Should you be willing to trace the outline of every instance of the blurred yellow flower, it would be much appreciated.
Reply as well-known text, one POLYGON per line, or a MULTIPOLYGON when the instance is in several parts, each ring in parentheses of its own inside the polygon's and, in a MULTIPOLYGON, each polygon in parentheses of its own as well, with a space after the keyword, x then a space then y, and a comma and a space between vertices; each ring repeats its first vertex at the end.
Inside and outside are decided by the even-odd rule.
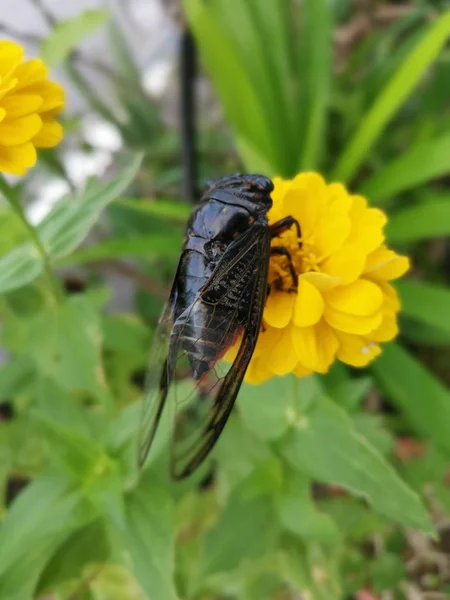
MULTIPOLYGON (((246 375, 246 380, 252 383, 259 383, 275 375, 282 375, 293 372, 300 377, 314 372, 326 373, 335 359, 356 367, 364 367, 381 352, 380 343, 393 339, 398 332, 396 316, 400 306, 396 291, 388 282, 405 274, 409 267, 408 258, 399 255, 385 246, 383 228, 387 220, 385 214, 377 208, 368 208, 367 201, 362 196, 350 194, 344 186, 338 183, 327 184, 318 173, 303 173, 290 180, 274 179, 273 206, 268 215, 270 224, 291 214, 298 221, 301 229, 300 241, 294 227, 273 240, 272 246, 283 246, 289 251, 298 279, 298 287, 293 284, 286 257, 274 255, 270 260, 269 278, 270 290, 264 311, 262 328, 254 354, 246 375)), ((232 357, 234 348, 227 355, 227 359, 232 357)))
POLYGON ((63 135, 63 128, 53 117, 62 111, 64 104, 64 90, 57 84, 46 79, 49 71, 40 59, 24 61, 24 52, 22 46, 10 41, 0 40, 0 172, 18 175, 22 175, 36 163, 36 148, 49 148, 59 143, 63 135))

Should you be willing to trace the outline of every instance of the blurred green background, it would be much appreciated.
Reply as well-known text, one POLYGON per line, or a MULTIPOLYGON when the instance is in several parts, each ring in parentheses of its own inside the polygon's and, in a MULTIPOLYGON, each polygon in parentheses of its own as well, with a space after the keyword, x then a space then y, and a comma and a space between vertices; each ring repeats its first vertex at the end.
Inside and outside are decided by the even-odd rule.
POLYGON ((63 291, 57 303, 26 230, 5 203, 0 203, 0 600, 97 600, 442 600, 450 597, 450 244, 450 4, 444 1, 306 0, 186 0, 182 2, 122 2, 78 8, 74 2, 60 19, 57 0, 21 2, 23 15, 38 15, 44 32, 37 36, 0 20, 0 35, 26 43, 51 66, 69 94, 63 146, 43 153, 38 167, 26 178, 13 182, 46 249, 63 291), (401 333, 368 370, 356 371, 337 364, 326 377, 277 378, 260 387, 243 386, 235 410, 213 454, 213 461, 186 483, 170 483, 164 467, 166 440, 163 434, 143 473, 136 472, 136 439, 145 370, 151 337, 176 265, 184 224, 191 208, 180 185, 187 172, 180 147, 182 129, 180 47, 187 26, 195 38, 199 63, 194 84, 198 134, 196 160, 198 188, 208 179, 240 170, 289 177, 303 170, 318 170, 329 180, 340 180, 389 214, 388 244, 412 257, 413 267, 408 277, 396 285, 402 300, 401 333), (158 6, 166 18, 170 60, 136 54, 139 19, 154 18, 142 6, 158 6), (289 417, 294 408, 304 417, 304 427, 294 427, 289 417))

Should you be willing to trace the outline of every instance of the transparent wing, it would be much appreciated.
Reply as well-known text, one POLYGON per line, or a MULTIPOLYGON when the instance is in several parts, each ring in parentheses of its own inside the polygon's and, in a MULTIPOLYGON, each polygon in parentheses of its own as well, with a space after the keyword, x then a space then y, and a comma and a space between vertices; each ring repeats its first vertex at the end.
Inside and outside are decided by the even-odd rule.
POLYGON ((149 363, 146 378, 145 389, 139 434, 138 449, 138 462, 139 468, 144 464, 157 429, 166 400, 170 383, 170 376, 168 370, 168 364, 170 340, 173 325, 176 302, 176 277, 175 277, 169 299, 164 309, 155 332, 149 358, 149 363))
POLYGON ((174 368, 174 377, 177 378, 178 367, 185 371, 187 358, 190 369, 190 381, 183 395, 179 394, 176 401, 174 431, 171 453, 171 470, 174 478, 181 479, 192 473, 208 455, 221 433, 230 414, 255 347, 259 333, 267 286, 267 273, 270 242, 265 227, 256 226, 230 246, 195 303, 174 325, 173 331, 176 338, 177 358, 174 368), (220 360, 225 352, 240 339, 240 344, 234 361, 227 364, 220 360))
POLYGON ((267 229, 256 223, 229 247, 194 303, 174 321, 177 312, 176 276, 171 294, 156 331, 150 356, 139 439, 139 466, 143 465, 157 430, 170 388, 174 388, 175 414, 171 452, 171 474, 178 479, 186 477, 196 469, 214 446, 231 411, 255 347, 259 332, 266 293, 270 242, 267 229), (227 350, 240 339, 239 349, 233 362, 226 364, 220 360, 227 350))

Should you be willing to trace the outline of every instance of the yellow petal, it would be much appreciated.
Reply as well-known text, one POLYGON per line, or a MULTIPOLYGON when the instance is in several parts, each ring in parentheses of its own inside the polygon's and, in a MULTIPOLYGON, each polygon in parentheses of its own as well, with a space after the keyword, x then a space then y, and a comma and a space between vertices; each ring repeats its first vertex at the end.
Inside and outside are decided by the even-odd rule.
POLYGON ((292 337, 295 350, 299 361, 303 367, 321 373, 327 372, 335 356, 338 346, 337 338, 331 328, 322 321, 314 326, 305 328, 295 327, 292 328, 292 337))
POLYGON ((327 191, 329 204, 328 209, 331 214, 337 214, 348 213, 352 206, 352 198, 343 184, 334 182, 328 185, 328 189, 327 191))
POLYGON ((321 292, 325 292, 337 286, 341 283, 339 278, 328 275, 324 273, 310 271, 301 275, 301 279, 307 281, 313 285, 321 292))
POLYGON ((370 339, 376 342, 385 342, 393 340, 397 336, 399 331, 397 323, 396 313, 393 310, 387 309, 383 311, 383 318, 381 324, 374 330, 370 334, 370 339))
POLYGON ((396 312, 401 309, 401 305, 399 297, 396 289, 390 284, 386 282, 378 282, 378 284, 382 290, 387 304, 392 310, 396 312))
POLYGON ((384 239, 383 228, 387 221, 386 215, 381 210, 374 208, 367 208, 367 201, 362 196, 352 196, 353 204, 350 213, 352 224, 352 230, 347 242, 359 247, 361 251, 366 253, 371 252, 383 243, 384 239))
POLYGON ((253 357, 247 370, 244 378, 246 382, 251 384, 258 385, 271 378, 274 375, 268 370, 264 361, 260 359, 255 359, 253 357))
POLYGON ((299 280, 298 291, 296 297, 294 312, 294 324, 300 327, 307 327, 313 325, 319 321, 323 314, 324 306, 324 301, 321 294, 315 286, 302 277, 300 277, 299 280))
POLYGON ((327 293, 325 297, 327 302, 330 306, 338 311, 350 314, 365 316, 372 315, 380 309, 383 303, 383 294, 379 286, 372 282, 364 279, 360 279, 346 286, 340 286, 327 293))
POLYGON ((332 327, 337 330, 353 334, 366 335, 378 327, 382 321, 382 310, 379 311, 373 315, 367 316, 362 316, 349 314, 338 311, 327 304, 325 307, 324 316, 327 323, 332 327))
POLYGON ((351 228, 351 222, 349 216, 346 214, 333 215, 326 212, 318 223, 316 232, 314 245, 316 250, 316 255, 322 260, 328 257, 340 249, 350 234, 351 228))
POLYGON ((360 249, 356 246, 344 244, 346 245, 321 264, 321 271, 332 277, 339 278, 342 284, 347 284, 357 279, 363 271, 366 260, 366 255, 360 252, 360 249))
POLYGON ((32 143, 29 142, 21 145, 9 147, 0 147, 0 171, 14 175, 21 175, 25 174, 26 170, 35 165, 37 156, 35 149, 32 143))
POLYGON ((326 192, 326 185, 322 177, 316 173, 303 173, 294 178, 290 187, 285 196, 283 207, 286 215, 291 215, 300 222, 302 237, 307 238, 315 233, 317 222, 323 213, 327 203, 326 192))
POLYGON ((1 103, 7 114, 7 119, 16 119, 20 117, 25 116, 38 111, 38 109, 43 105, 43 100, 39 95, 33 94, 18 93, 7 96, 3 99, 1 103))
POLYGON ((14 71, 14 75, 18 81, 16 88, 17 90, 24 89, 28 86, 45 79, 48 74, 48 69, 40 59, 32 59, 34 60, 27 61, 17 66, 14 71))
POLYGON ((295 368, 294 367, 293 373, 299 378, 307 376, 312 374, 313 372, 312 370, 305 367, 300 363, 299 362, 295 368))
POLYGON ((23 48, 19 45, 11 41, 5 40, 0 40, 0 78, 8 73, 9 71, 22 62, 24 53, 23 48))
POLYGON ((293 345, 291 333, 291 327, 286 327, 282 332, 281 336, 277 344, 272 349, 268 357, 267 364, 267 368, 273 373, 280 376, 284 375, 292 371, 298 362, 298 359, 293 345))
POLYGON ((272 349, 278 342, 281 336, 282 331, 281 329, 269 326, 267 323, 263 323, 263 326, 259 334, 256 346, 254 352, 253 357, 261 357, 263 358, 268 356, 272 349))
POLYGON ((1 100, 5 97, 17 87, 18 82, 17 78, 15 78, 11 76, 7 76, 3 81, 0 77, 0 100, 1 100))
POLYGON ((60 85, 52 81, 44 80, 45 81, 40 81, 26 87, 26 92, 38 95, 43 98, 43 103, 40 109, 40 112, 54 111, 55 109, 62 110, 64 103, 64 90, 60 85))
POLYGON ((362 337, 341 332, 335 332, 339 342, 339 348, 337 352, 337 358, 345 363, 355 367, 363 367, 370 363, 373 359, 381 353, 381 350, 379 346, 373 342, 369 341, 362 337))
POLYGON ((52 119, 53 120, 47 121, 44 120, 41 128, 37 134, 32 140, 36 147, 41 148, 49 148, 53 147, 59 143, 63 137, 63 129, 61 125, 57 121, 52 119))
POLYGON ((0 146, 13 146, 20 145, 32 139, 42 127, 42 122, 40 117, 36 114, 32 114, 12 121, 4 121, 0 123, 0 146))
POLYGON ((383 246, 368 255, 364 271, 369 279, 376 281, 382 280, 387 281, 398 278, 406 272, 410 266, 409 260, 407 257, 399 255, 384 246, 383 246))
POLYGON ((285 292, 274 290, 268 296, 264 310, 264 321, 272 327, 283 328, 287 326, 291 319, 296 295, 293 293, 285 292))

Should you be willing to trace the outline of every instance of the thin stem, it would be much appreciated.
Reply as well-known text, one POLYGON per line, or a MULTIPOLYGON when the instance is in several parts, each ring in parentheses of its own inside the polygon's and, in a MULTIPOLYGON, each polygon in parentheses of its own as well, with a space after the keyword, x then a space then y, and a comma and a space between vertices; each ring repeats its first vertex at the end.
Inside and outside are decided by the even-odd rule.
POLYGON ((37 231, 27 219, 16 192, 6 181, 0 174, 0 192, 7 201, 26 229, 41 258, 43 268, 54 297, 56 304, 60 303, 62 299, 62 293, 57 281, 52 270, 50 259, 40 239, 37 231))

